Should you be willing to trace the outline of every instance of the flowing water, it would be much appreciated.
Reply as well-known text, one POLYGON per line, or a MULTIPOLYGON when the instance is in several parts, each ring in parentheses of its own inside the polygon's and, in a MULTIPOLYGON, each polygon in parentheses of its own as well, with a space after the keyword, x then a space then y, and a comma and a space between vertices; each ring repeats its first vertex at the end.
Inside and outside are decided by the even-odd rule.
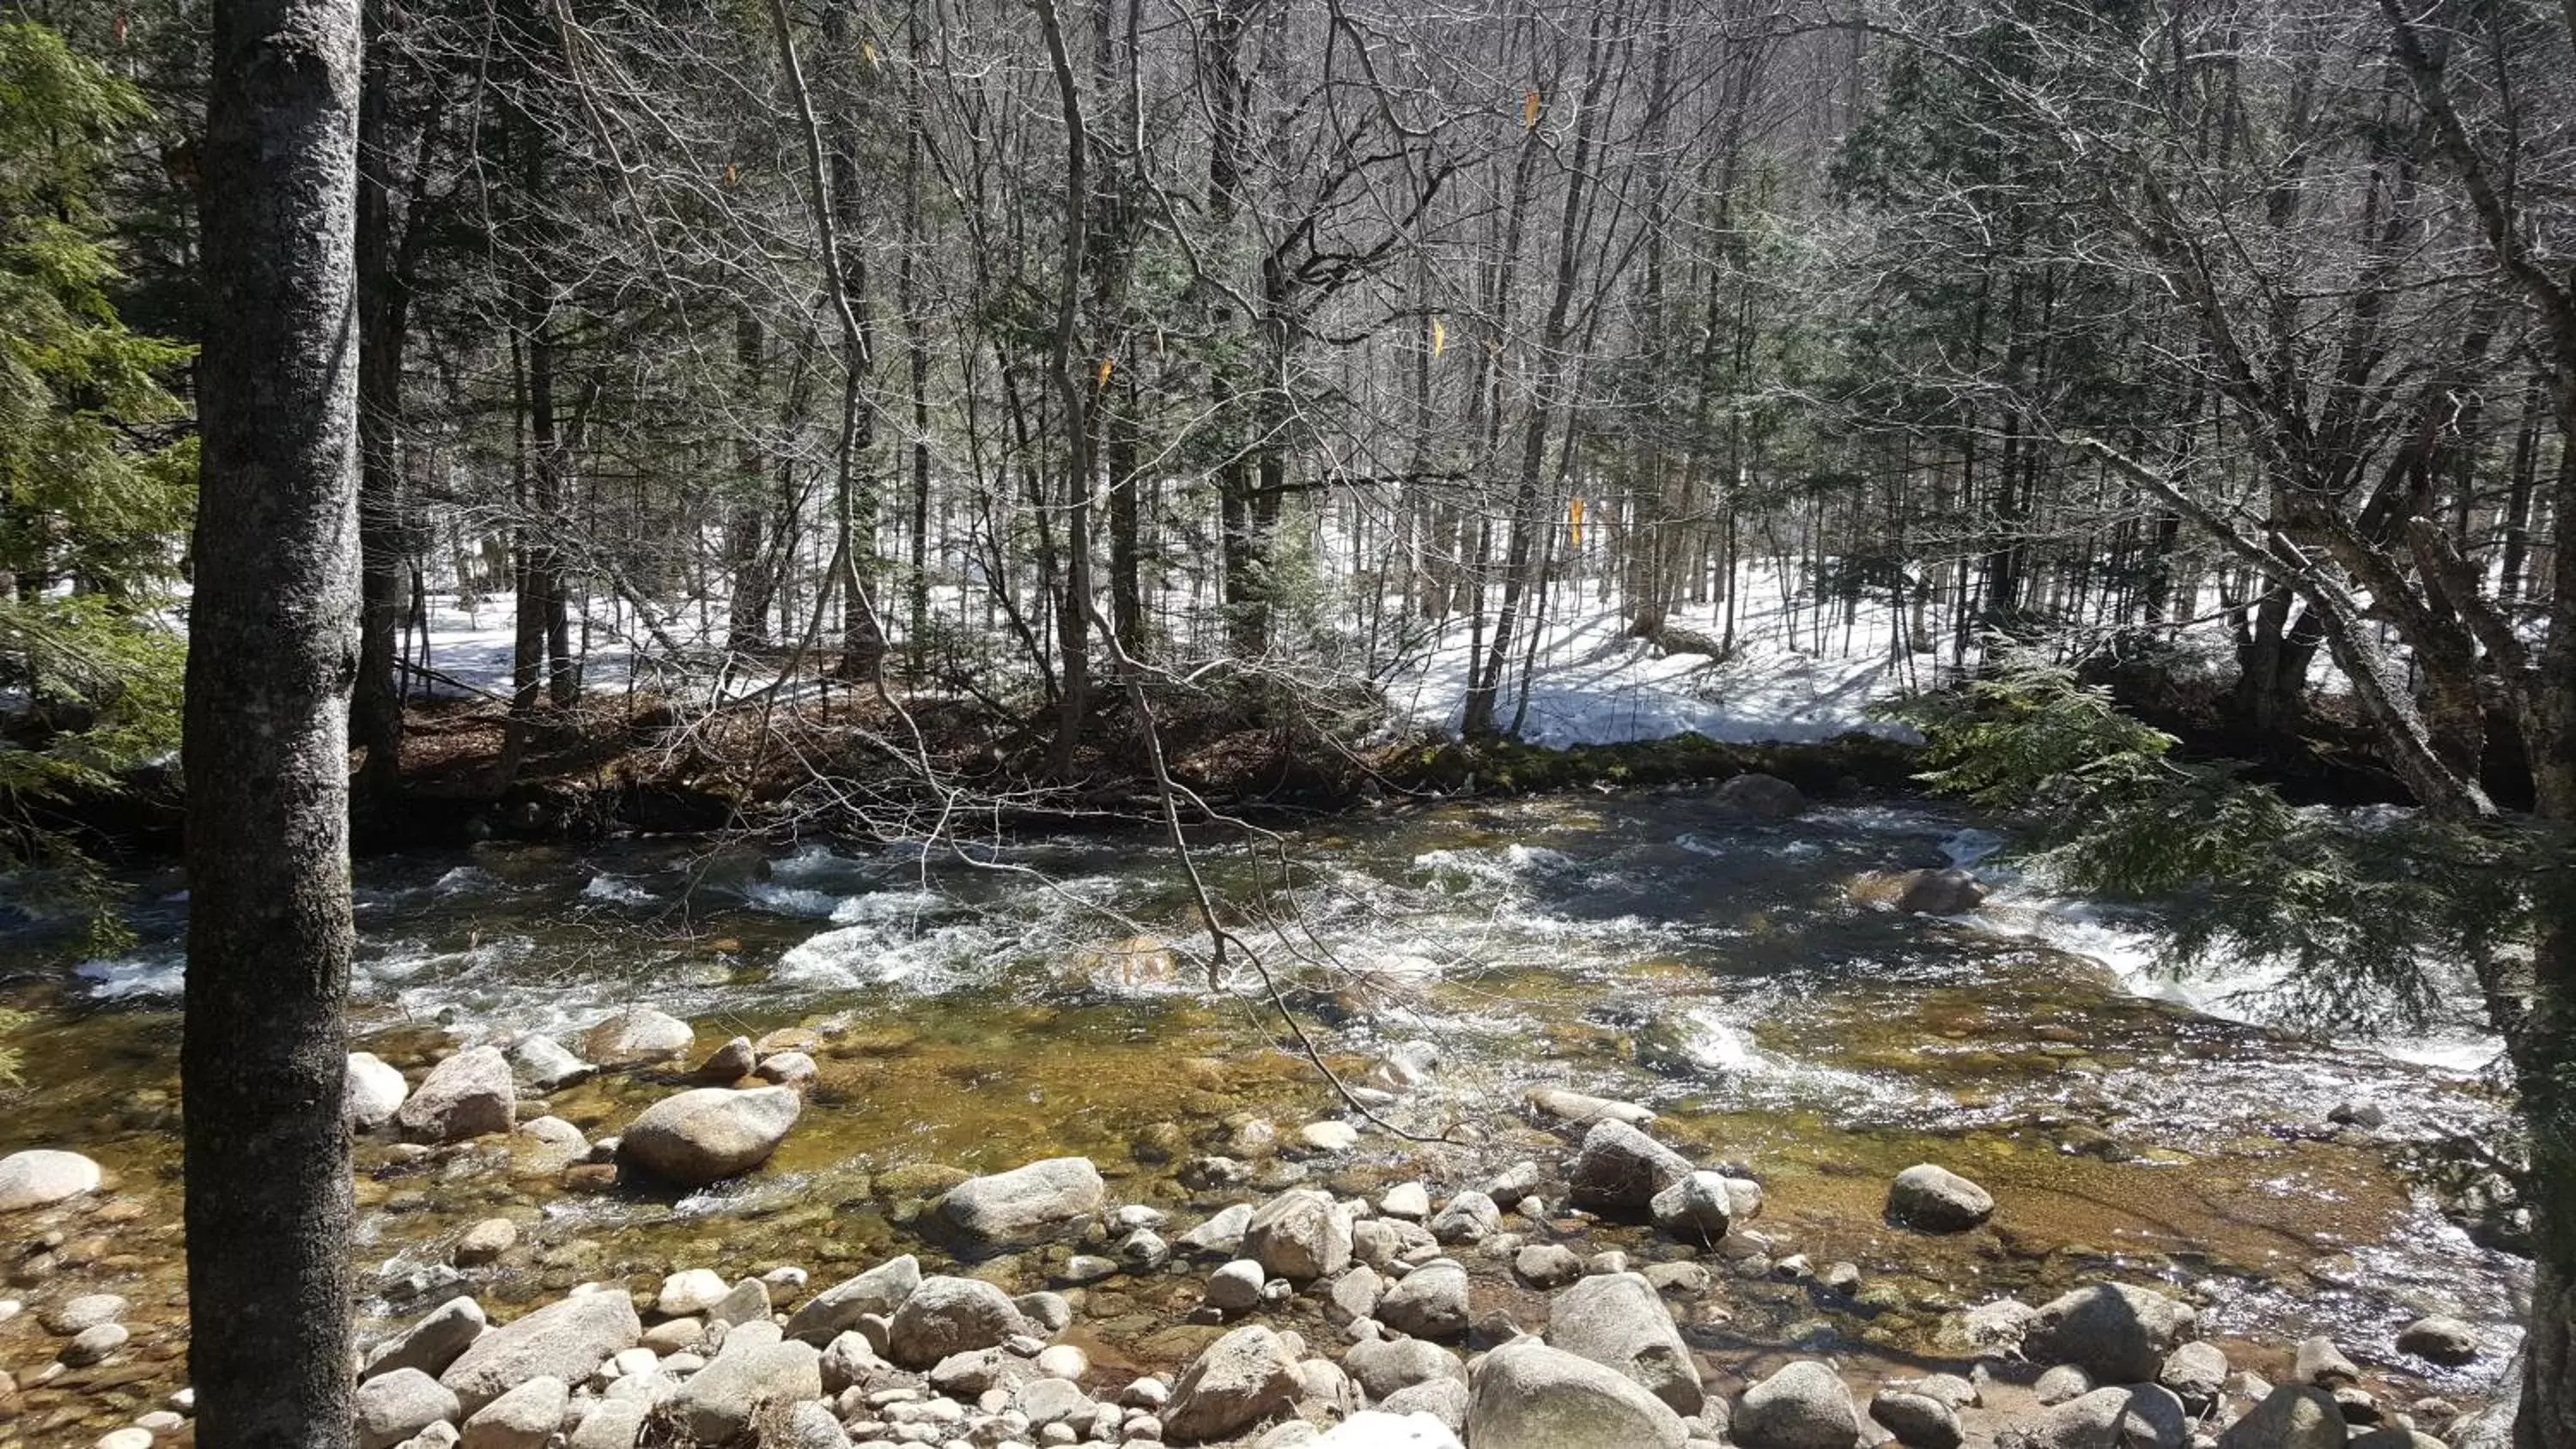
MULTIPOLYGON (((1651 1104, 1658 1134, 1702 1161, 1736 1163, 1765 1182, 1768 1255, 1857 1263, 1863 1287, 1843 1295, 1739 1263, 1689 1315, 1694 1342, 1747 1371, 1793 1349, 1893 1371, 1959 1354, 1956 1310, 2011 1292, 2031 1302, 2105 1274, 2187 1288, 2204 1302, 2204 1328, 2258 1368, 2318 1330, 2395 1384, 2475 1400, 2513 1344, 2517 1263, 2471 1243, 2406 1169, 2421 1142, 2491 1133, 2505 1104, 2471 1069, 2487 1048, 2468 1030, 2413 1036, 2397 1051, 2232 1020, 2214 996, 2137 977, 2138 945, 2152 930, 2015 886, 1967 918, 1905 917, 1854 897, 1858 871, 1982 860, 1998 841, 1965 819, 1909 802, 1838 804, 1787 824, 1749 824, 1680 793, 1442 805, 1339 818, 1258 850, 1210 843, 1200 864, 1271 969, 1322 1059, 1357 1079, 1391 1043, 1435 1042, 1444 1070, 1386 1112, 1347 1154, 1301 1153, 1296 1128, 1343 1112, 1263 992, 1202 993, 1206 940, 1171 852, 1143 837, 1050 840, 937 851, 810 844, 777 852, 646 841, 591 848, 501 844, 361 863, 354 1040, 414 1075, 459 1041, 578 1030, 629 1002, 650 1002, 694 1022, 701 1055, 729 1035, 812 1028, 821 1070, 797 1129, 767 1169, 690 1196, 566 1192, 558 1168, 496 1140, 417 1160, 376 1138, 359 1143, 358 1247, 368 1333, 461 1289, 505 1313, 594 1279, 648 1289, 676 1265, 741 1275, 792 1263, 827 1283, 900 1250, 946 1260, 914 1230, 924 1200, 959 1176, 1077 1152, 1098 1161, 1117 1201, 1155 1204, 1184 1228, 1218 1206, 1301 1180, 1353 1192, 1421 1176, 1439 1196, 1525 1156, 1559 1179, 1571 1142, 1517 1108, 1524 1088, 1551 1083, 1651 1104), (1919 1160, 1937 1160, 1991 1187, 2003 1204, 1990 1231, 1932 1238, 1881 1221, 1886 1179, 1919 1160), (2499 1353, 2447 1374, 2393 1353, 2394 1329, 2431 1309, 2479 1323, 2499 1353), (521 1221, 521 1245, 497 1264, 459 1272, 445 1258, 465 1225, 496 1214, 521 1221), (2325 1113, 2346 1100, 2382 1106, 2381 1132, 2337 1131, 2325 1113), (1249 1163, 1248 1184, 1194 1190, 1208 1153, 1249 1163), (1174 966, 1101 952, 1140 933, 1172 944, 1174 966)), ((25 1387, 0 1437, 77 1444, 184 1382, 175 1068, 182 899, 168 874, 137 881, 134 953, 65 970, 58 936, 25 921, 0 939, 1 999, 32 1008, 24 1085, 0 1104, 0 1148, 72 1146, 102 1161, 114 1182, 105 1205, 0 1224, 12 1295, 36 1304, 103 1288, 134 1299, 135 1346, 107 1364, 25 1387)), ((1182 1325, 1205 1268, 1179 1265, 1082 1289, 1081 1333, 1097 1361, 1167 1368, 1209 1332, 1182 1325)), ((681 1079, 626 1072, 560 1090, 544 1106, 598 1137, 681 1079)), ((1649 1259, 1687 1253, 1637 1225, 1506 1220, 1515 1230, 1649 1259)), ((0 1367, 27 1385, 53 1353, 30 1313, 0 1324, 0 1367)), ((1478 1310, 1540 1317, 1498 1264, 1477 1260, 1478 1310)), ((1069 1247, 976 1265, 1016 1289, 1045 1286, 1069 1247)))

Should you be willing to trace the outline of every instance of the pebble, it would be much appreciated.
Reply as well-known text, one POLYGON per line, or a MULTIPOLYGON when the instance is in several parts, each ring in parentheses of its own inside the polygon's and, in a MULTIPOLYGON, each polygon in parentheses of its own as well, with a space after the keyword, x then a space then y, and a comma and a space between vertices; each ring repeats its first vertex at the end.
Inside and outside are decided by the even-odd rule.
POLYGON ((114 1322, 124 1314, 130 1305, 124 1297, 110 1293, 78 1295, 42 1313, 39 1318, 46 1330, 58 1336, 69 1337, 101 1324, 114 1322))
POLYGON ((169 1410, 155 1410, 139 1416, 135 1422, 136 1427, 157 1435, 172 1433, 183 1427, 186 1421, 180 1414, 169 1410))
POLYGON ((60 1352, 59 1362, 71 1367, 82 1367, 102 1362, 123 1348, 131 1336, 122 1324, 110 1322, 95 1325, 82 1331, 71 1339, 60 1352))
POLYGON ((154 1437, 150 1431, 135 1427, 129 1427, 112 1431, 96 1440, 96 1449, 150 1449, 154 1437))

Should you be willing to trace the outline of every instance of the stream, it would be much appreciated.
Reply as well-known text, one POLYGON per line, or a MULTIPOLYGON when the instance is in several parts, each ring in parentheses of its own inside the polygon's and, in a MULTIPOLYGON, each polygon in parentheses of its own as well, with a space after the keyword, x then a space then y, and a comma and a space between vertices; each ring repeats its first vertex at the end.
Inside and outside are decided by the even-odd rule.
MULTIPOLYGON (((2429 1142, 2492 1135, 2510 1106, 2479 1069, 2493 1049, 2466 1020, 2389 1045, 2267 1027, 2210 983, 2184 989, 2143 973, 2154 923, 2043 896, 1990 862, 2000 840, 1968 815, 1910 800, 1835 802, 1780 824, 1746 821, 1687 791, 1394 807, 1327 820, 1258 849, 1210 841, 1199 863, 1325 1060, 1356 1083, 1396 1043, 1432 1042, 1442 1070, 1369 1123, 1343 1108, 1260 990, 1204 995, 1205 936, 1171 851, 1145 836, 1048 839, 947 850, 807 843, 789 850, 641 840, 594 847, 505 844, 360 862, 352 1041, 417 1077, 457 1043, 550 1032, 578 1050, 583 1027, 638 1001, 691 1021, 698 1044, 671 1072, 614 1072, 550 1093, 542 1107, 595 1137, 614 1132, 727 1037, 805 1028, 820 1067, 802 1119, 767 1168, 698 1194, 574 1193, 512 1138, 421 1156, 371 1134, 356 1149, 362 1337, 466 1290, 504 1317, 591 1280, 649 1289, 677 1266, 739 1276, 795 1264, 822 1286, 900 1251, 952 1261, 916 1229, 925 1200, 966 1174, 1083 1153, 1109 1178, 1111 1199, 1168 1210, 1174 1229, 1295 1182, 1360 1193, 1420 1177, 1438 1199, 1527 1157, 1559 1184, 1574 1135, 1519 1106, 1526 1088, 1552 1084, 1651 1105, 1658 1138, 1762 1180, 1765 1250, 1690 1309, 1693 1342, 1747 1376, 1789 1353, 1836 1353, 1859 1378, 1963 1362, 1959 1310, 2011 1293, 2031 1302, 2108 1275, 2190 1291, 2239 1366, 2279 1367, 2287 1344, 2322 1331, 2385 1382, 2476 1402, 2510 1352, 2526 1267, 2449 1222, 2420 1168, 2429 1142), (1929 1159, 1984 1183, 2003 1204, 1989 1230, 1936 1237, 1881 1220, 1889 1177, 1929 1159), (1996 891, 1965 917, 1910 917, 1859 898, 1857 872, 1959 863, 1975 865, 1996 891), (2434 1310, 2477 1324, 2493 1352, 2446 1371, 2394 1352, 2396 1328, 2434 1310), (489 1267, 447 1266, 463 1228, 495 1215, 520 1221, 519 1245, 489 1267), (1775 1270, 1788 1255, 1861 1269, 1849 1294, 1775 1270), (1299 1127, 1344 1116, 1363 1130, 1348 1152, 1305 1150, 1299 1127), (2382 1108, 2376 1130, 2329 1124, 2340 1103, 2382 1108), (1207 1156, 1241 1161, 1249 1180, 1208 1188, 1207 1156), (1171 943, 1173 957, 1103 949, 1138 934, 1171 943)), ((0 1002, 26 1010, 24 1083, 0 1098, 0 1149, 72 1147, 109 1170, 102 1206, 0 1221, 9 1296, 39 1304, 99 1290, 133 1299, 125 1354, 35 1384, 54 1347, 29 1312, 0 1323, 0 1366, 23 1386, 0 1442, 82 1444, 185 1383, 176 1069, 183 896, 173 869, 134 879, 133 951, 67 967, 59 924, 0 914, 0 1002)), ((1073 1290, 1093 1361, 1168 1369, 1210 1335, 1184 1322, 1208 1266, 1186 1262, 1073 1290)), ((1640 1225, 1507 1219, 1513 1229, 1649 1261, 1688 1253, 1640 1225)), ((1073 1244, 977 1265, 1016 1291, 1052 1285, 1073 1244)), ((1504 1265, 1477 1259, 1478 1294, 1532 1323, 1504 1265)))

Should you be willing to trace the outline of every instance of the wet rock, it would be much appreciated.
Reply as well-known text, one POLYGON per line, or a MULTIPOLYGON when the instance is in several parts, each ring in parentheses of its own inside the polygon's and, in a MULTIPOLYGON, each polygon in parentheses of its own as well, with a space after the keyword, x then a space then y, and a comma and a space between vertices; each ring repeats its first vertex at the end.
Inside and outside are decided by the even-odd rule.
POLYGON ((560 1116, 542 1115, 520 1123, 513 1130, 513 1149, 521 1155, 515 1170, 527 1175, 550 1175, 585 1160, 591 1152, 591 1145, 578 1127, 560 1116))
POLYGON ((927 1368, 949 1355, 999 1344, 1027 1329, 1016 1308, 998 1286, 979 1280, 940 1275, 923 1278, 892 1315, 888 1325, 888 1357, 908 1368, 927 1368))
POLYGON ((1675 1237, 1712 1243, 1724 1238, 1731 1227, 1732 1201, 1728 1179, 1715 1171, 1695 1171, 1657 1193, 1649 1200, 1649 1211, 1659 1228, 1675 1237))
POLYGON ((2330 1394, 2314 1387, 2282 1384, 2219 1435, 2219 1449, 2345 1449, 2349 1431, 2330 1394))
POLYGON ((569 1401, 568 1384, 554 1376, 538 1376, 521 1383, 473 1412, 463 1425, 461 1449, 543 1449, 561 1426, 569 1401))
POLYGON ((473 1341, 440 1375, 440 1382, 456 1393, 466 1413, 475 1413, 505 1392, 538 1377, 554 1377, 567 1383, 586 1382, 616 1353, 638 1344, 643 1327, 624 1292, 601 1291, 576 1295, 530 1313, 473 1341))
POLYGON ((1582 1276, 1583 1266, 1581 1258, 1570 1249, 1560 1244, 1532 1244, 1519 1249, 1513 1261, 1514 1275, 1531 1287, 1547 1291, 1573 1282, 1582 1276))
POLYGON ((1528 1337, 1505 1344, 1483 1356, 1470 1379, 1465 1439, 1479 1449, 1682 1449, 1688 1435, 1682 1420, 1672 1409, 1618 1372, 1528 1337))
POLYGON ((737 1325, 714 1358, 685 1382, 669 1403, 673 1416, 697 1444, 722 1444, 745 1432, 764 1405, 819 1399, 822 1393, 819 1352, 810 1344, 780 1338, 775 1328, 764 1321, 737 1325))
POLYGON ((2217 1402, 2224 1390, 2229 1368, 2225 1353, 2215 1344, 2197 1341, 2181 1344, 2167 1356, 2159 1371, 2157 1382, 2172 1392, 2194 1413, 2204 1413, 2217 1402))
POLYGON ((1963 914, 1981 904, 1987 894, 1986 888, 1969 871, 1953 868, 1912 870, 1903 874, 1896 900, 1898 910, 1910 913, 1943 916, 1963 914))
POLYGON ((1203 1256, 1229 1256, 1238 1251, 1254 1212, 1251 1204, 1233 1204, 1222 1210, 1208 1220, 1181 1234, 1177 1240, 1183 1248, 1203 1256))
POLYGON ((2054 1406, 2026 1424, 2012 1426, 1998 1436, 1998 1449, 2183 1449, 2189 1438, 2189 1420, 2181 1403, 2170 1391, 2154 1384, 2100 1388, 2054 1406))
POLYGON ((592 1075, 592 1067, 551 1037, 533 1034, 519 1036, 508 1049, 507 1056, 519 1080, 541 1092, 549 1092, 592 1075))
POLYGON ((1846 1386, 1827 1364, 1798 1360, 1746 1389, 1732 1416, 1732 1438, 1746 1449, 1852 1449, 1860 1436, 1860 1421, 1846 1386))
POLYGON ((1259 1304, 1267 1275, 1261 1263, 1247 1258, 1225 1263, 1211 1275, 1203 1294, 1203 1300, 1207 1306, 1227 1315, 1247 1311, 1259 1304))
POLYGON ((1531 1087, 1525 1094, 1530 1105, 1543 1115, 1569 1124, 1586 1126, 1601 1121, 1618 1121, 1633 1127, 1642 1127, 1654 1121, 1657 1113, 1640 1104, 1595 1096, 1554 1087, 1531 1087))
POLYGON ((468 1295, 450 1298, 424 1316, 402 1334, 383 1343, 370 1358, 360 1376, 363 1380, 409 1368, 434 1376, 441 1374, 487 1330, 487 1318, 479 1303, 468 1295))
POLYGON ((463 1414, 456 1396, 425 1372, 407 1368, 371 1379, 357 1387, 354 1400, 358 1449, 389 1449, 435 1423, 456 1421, 463 1414))
POLYGON ((1430 1216, 1431 1204, 1426 1185, 1417 1180, 1396 1185, 1386 1190, 1378 1202, 1379 1212, 1390 1217, 1417 1221, 1430 1216))
POLYGON ((1909 1449, 1958 1449, 1965 1439, 1954 1407, 1940 1398, 1885 1386, 1873 1394, 1868 1411, 1870 1417, 1909 1449))
POLYGON ((390 1123, 409 1095, 409 1086, 401 1072, 370 1052, 351 1052, 347 1056, 344 1095, 344 1118, 354 1130, 370 1131, 390 1123))
POLYGON ((1351 1219, 1329 1195, 1309 1189, 1294 1189, 1276 1196, 1253 1213, 1243 1236, 1242 1253, 1260 1262, 1268 1273, 1299 1284, 1341 1272, 1351 1260, 1353 1242, 1351 1219))
POLYGON ((2316 1335, 2303 1341, 2297 1346, 2293 1378, 2296 1383, 2325 1387, 2338 1383, 2357 1382, 2361 1376, 2359 1368, 2326 1336, 2316 1335))
POLYGON ((1315 1449, 1461 1449, 1453 1426, 1428 1413, 1382 1409, 1361 1411, 1340 1422, 1315 1441, 1315 1449))
POLYGON ((508 1132, 515 1121, 516 1085, 507 1061, 498 1049, 484 1046, 464 1049, 441 1061, 395 1113, 395 1121, 406 1140, 435 1144, 462 1141, 482 1134, 508 1132))
POLYGON ((1065 1157, 1036 1162, 1004 1173, 971 1179, 950 1189, 937 1203, 938 1217, 956 1234, 977 1244, 995 1245, 1039 1242, 1080 1219, 1099 1214, 1105 1199, 1105 1185, 1095 1165, 1086 1157, 1065 1157))
POLYGON ((1942 1167, 1929 1163, 1913 1166, 1898 1174, 1891 1185, 1885 1211, 1890 1222, 1931 1231, 1959 1231, 1980 1225, 1992 1215, 1995 1205, 1992 1195, 1976 1183, 1942 1167))
POLYGON ((2434 1315, 2417 1319, 2405 1326, 2397 1335, 2396 1346, 2399 1350, 2445 1366, 2464 1366, 2479 1357, 2482 1347, 2477 1331, 2469 1324, 2456 1318, 2434 1315))
POLYGON ((622 1066, 662 1062, 685 1057, 694 1041, 694 1033, 687 1023, 649 1006, 631 1006, 591 1027, 585 1035, 583 1055, 590 1061, 605 1066, 622 1066))
POLYGON ((1442 1381, 1467 1382, 1467 1369, 1454 1353, 1421 1339, 1369 1337, 1357 1342, 1343 1354, 1342 1367, 1374 1402, 1384 1402, 1401 1391, 1417 1385, 1442 1381))
POLYGON ((1637 1209, 1647 1207, 1656 1193, 1687 1178, 1693 1170, 1689 1160, 1626 1123, 1602 1120, 1588 1131, 1570 1171, 1570 1198, 1576 1206, 1637 1209))
POLYGON ((1304 1388, 1296 1356, 1290 1345, 1269 1328, 1253 1324, 1232 1330, 1204 1348, 1182 1372, 1160 1417, 1167 1440, 1185 1445, 1232 1437, 1268 1419, 1289 1413, 1304 1388))
POLYGON ((2337 1105, 2328 1112, 2327 1119, 2332 1124, 2357 1127, 2366 1130, 2375 1130, 2385 1124, 2384 1110, 2375 1104, 2364 1102, 2346 1102, 2337 1105))
POLYGON ((2039 1308, 2023 1337, 2024 1353, 2034 1361, 2073 1363, 2104 1383, 2144 1383, 2153 1381, 2166 1354, 2187 1336, 2197 1321, 2195 1309, 2158 1292, 2117 1283, 2101 1283, 2070 1292, 2039 1308))
POLYGON ((1437 1075, 1441 1068, 1441 1056, 1435 1043, 1417 1040, 1397 1044, 1389 1049, 1372 1067, 1369 1075, 1371 1084, 1386 1090, 1401 1092, 1423 1085, 1437 1075))
POLYGON ((38 1319, 47 1332, 64 1337, 73 1336, 98 1325, 117 1321, 131 1307, 127 1299, 111 1292, 76 1296, 42 1312, 38 1319))
POLYGON ((857 1326, 860 1317, 871 1314, 891 1318, 923 1280, 918 1260, 907 1253, 824 1290, 799 1307, 785 1325, 786 1336, 820 1345, 857 1326))
POLYGON ((1808 803, 1797 787, 1786 780, 1758 772, 1747 772, 1728 779, 1711 797, 1717 806, 1759 819, 1784 820, 1804 814, 1808 803))
POLYGON ((1417 1268, 1383 1293, 1375 1315, 1390 1327, 1416 1338, 1442 1342, 1464 1337, 1469 1321, 1469 1280, 1464 1266, 1452 1260, 1438 1259, 1417 1268))
POLYGON ((496 1217, 482 1220, 469 1227, 459 1239, 452 1252, 452 1261, 459 1267, 477 1266, 494 1262, 517 1243, 518 1225, 509 1218, 496 1217))
POLYGON ((1151 1273, 1163 1267, 1172 1258, 1171 1249, 1159 1235, 1149 1228, 1138 1228, 1119 1240, 1112 1252, 1120 1266, 1129 1273, 1151 1273))
POLYGON ((619 1137, 619 1163, 680 1187, 699 1187, 746 1172, 766 1161, 794 1125, 802 1109, 802 1098, 789 1088, 769 1087, 741 1090, 711 1087, 688 1090, 665 1098, 648 1107, 619 1137))
POLYGON ((762 1058, 754 1069, 754 1075, 764 1081, 783 1086, 800 1087, 818 1077, 819 1068, 813 1057, 802 1051, 782 1051, 762 1058))
POLYGON ((113 1322, 103 1322, 82 1330, 63 1345, 58 1354, 60 1362, 71 1367, 85 1367, 103 1362, 123 1349, 131 1337, 130 1331, 124 1325, 113 1322))
POLYGON ((1683 1416, 1698 1414, 1704 1399, 1699 1371, 1656 1290, 1644 1277, 1633 1272, 1586 1277, 1552 1301, 1546 1339, 1549 1345, 1618 1371, 1683 1416))
POLYGON ((749 1037, 736 1036, 723 1043, 697 1068, 696 1076, 713 1083, 731 1084, 750 1074, 758 1060, 749 1037))
POLYGON ((1438 1242, 1452 1244, 1480 1242, 1500 1230, 1501 1212, 1491 1197, 1481 1192, 1470 1190, 1455 1194, 1429 1222, 1429 1231, 1438 1242))

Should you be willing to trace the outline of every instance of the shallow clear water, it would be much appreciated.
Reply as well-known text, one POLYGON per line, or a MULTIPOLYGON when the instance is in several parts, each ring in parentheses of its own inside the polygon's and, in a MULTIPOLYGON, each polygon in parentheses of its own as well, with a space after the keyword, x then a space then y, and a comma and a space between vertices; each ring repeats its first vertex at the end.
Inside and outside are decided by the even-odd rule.
MULTIPOLYGON (((1963 818, 1907 803, 1841 805, 1780 826, 1734 821, 1694 794, 1448 805, 1342 818, 1258 848, 1211 842, 1201 859, 1211 887, 1330 1063, 1355 1077, 1391 1042, 1432 1039, 1447 1063, 1438 1083, 1384 1113, 1421 1142, 1368 1125, 1355 1153, 1300 1159, 1275 1145, 1338 1106, 1237 958, 1235 991, 1203 994, 1206 938, 1170 852, 1143 836, 950 849, 499 846, 362 863, 355 1041, 416 1075, 455 1041, 578 1029, 635 1000, 691 1019, 701 1055, 729 1036, 804 1025, 824 1035, 806 1116, 768 1169, 692 1197, 573 1194, 498 1143, 412 1164, 373 1139, 359 1146, 361 1280, 378 1326, 451 1291, 445 1251, 466 1224, 497 1213, 522 1219, 522 1247, 461 1281, 496 1307, 608 1278, 647 1288, 672 1266, 808 1267, 819 1284, 921 1242, 909 1224, 946 1176, 1075 1152, 1097 1158, 1117 1199, 1166 1207, 1184 1227, 1212 1207, 1300 1179, 1354 1191, 1422 1175, 1439 1194, 1523 1156, 1560 1171, 1570 1142, 1516 1108, 1523 1088, 1549 1082, 1650 1103, 1657 1132, 1697 1158, 1748 1166, 1770 1192, 1758 1229, 1819 1264, 1849 1258, 1870 1285, 1857 1302, 1785 1281, 1726 1281, 1691 1329, 1712 1350, 1831 1349, 1898 1367, 1944 1354, 1943 1313, 2016 1290, 2031 1301, 2107 1270, 2192 1285, 2213 1303, 2205 1323, 2253 1365, 2307 1332, 2330 1331, 2364 1364, 2416 1375, 2389 1347, 2396 1326, 2430 1308, 2470 1317, 2510 1345, 2515 1263, 2473 1246, 2396 1167, 2393 1147, 2325 1127, 2329 1107, 2359 1098, 2388 1110, 2390 1141, 2485 1130, 2502 1104, 2474 1075, 2196 1011, 2215 996, 2138 980, 2140 923, 2008 887, 1972 917, 1939 921, 1870 908, 1847 888, 1855 872, 1980 858, 1996 841, 1963 818), (1985 1182, 2003 1202, 1993 1230, 1943 1239, 1888 1228, 1878 1216, 1889 1175, 1930 1158, 1985 1182), (1255 1186, 1194 1193, 1179 1168, 1211 1151, 1252 1161, 1255 1186), (1138 980, 1100 949, 1137 934, 1169 941, 1181 959, 1138 980)), ((68 968, 41 929, 0 937, 10 999, 35 1007, 25 1088, 7 1098, 0 1150, 52 1144, 91 1152, 118 1178, 109 1209, 55 1223, 7 1224, 17 1295, 36 1302, 107 1286, 137 1301, 130 1354, 27 1392, 18 1429, 77 1443, 73 1427, 129 1415, 181 1381, 174 1010, 184 906, 169 875, 138 882, 136 952, 68 968)), ((1096 1357, 1158 1365, 1191 1349, 1195 1268, 1089 1288, 1083 1318, 1096 1357)), ((561 1090, 547 1107, 599 1136, 680 1079, 628 1073, 561 1090)), ((1655 1258, 1682 1252, 1639 1228, 1561 1221, 1536 1231, 1655 1258)), ((52 1352, 28 1316, 0 1325, 0 1367, 27 1379, 52 1352)), ((1497 1265, 1478 1263, 1479 1305, 1538 1318, 1497 1265)), ((981 1268, 1020 1287, 1041 1286, 1062 1248, 981 1268)), ((2472 1398, 2501 1358, 2434 1383, 2472 1398)), ((2456 1033, 2435 1060, 2460 1066, 2476 1041, 2456 1033)))

